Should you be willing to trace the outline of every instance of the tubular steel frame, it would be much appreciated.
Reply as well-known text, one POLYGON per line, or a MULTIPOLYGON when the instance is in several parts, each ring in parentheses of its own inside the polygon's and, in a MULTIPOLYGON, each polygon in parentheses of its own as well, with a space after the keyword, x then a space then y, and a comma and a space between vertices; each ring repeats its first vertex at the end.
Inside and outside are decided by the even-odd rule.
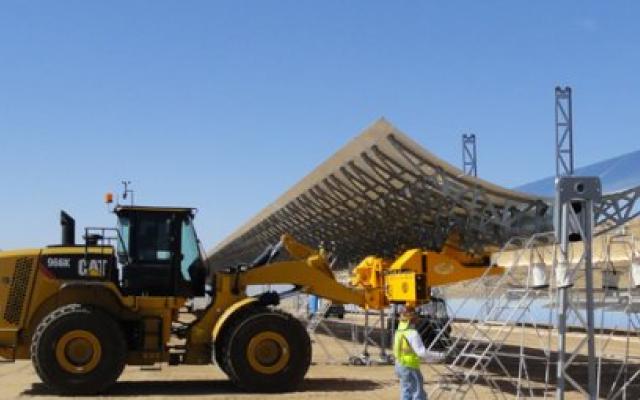
POLYGON ((313 246, 323 245, 337 255, 341 265, 360 260, 367 255, 394 256, 404 249, 414 247, 439 250, 454 230, 460 237, 460 245, 469 250, 480 250, 487 245, 500 245, 514 235, 527 234, 551 229, 550 200, 507 190, 477 179, 463 176, 461 171, 432 156, 383 120, 372 127, 379 132, 372 145, 370 136, 352 144, 352 156, 337 165, 322 165, 309 176, 317 179, 293 197, 288 193, 276 202, 277 206, 266 209, 263 213, 208 254, 211 264, 218 268, 251 261, 268 245, 276 242, 280 235, 287 232, 303 242, 313 246))
POLYGON ((558 86, 555 89, 555 115, 556 149, 556 176, 572 175, 574 171, 573 134, 572 101, 572 89, 569 87, 562 88, 558 86))
POLYGON ((462 152, 463 170, 464 174, 470 176, 477 177, 477 151, 476 134, 462 134, 462 152))
MULTIPOLYGON (((563 251, 563 244, 557 242, 555 232, 536 234, 529 238, 513 238, 496 255, 495 262, 507 268, 507 273, 499 277, 485 276, 465 288, 465 297, 457 306, 451 309, 449 326, 454 326, 455 339, 448 351, 449 363, 442 369, 429 365, 433 375, 438 375, 438 384, 430 391, 429 398, 486 398, 486 394, 477 390, 479 384, 491 390, 495 398, 505 398, 505 387, 517 398, 554 398, 564 381, 563 393, 572 390, 588 398, 624 399, 637 398, 640 378, 640 288, 637 277, 633 278, 633 262, 640 266, 640 243, 635 236, 624 231, 607 234, 600 242, 603 249, 599 256, 599 267, 594 263, 592 272, 600 269, 600 273, 626 267, 626 272, 617 272, 617 276, 628 279, 626 284, 613 287, 608 286, 603 279, 601 296, 594 304, 593 310, 600 309, 600 320, 592 319, 593 329, 589 335, 588 292, 597 293, 594 287, 589 290, 587 256, 581 245, 575 244, 563 251), (553 344, 561 334, 558 317, 564 279, 556 279, 567 275, 575 285, 567 292, 566 328, 571 328, 573 343, 565 348, 566 359, 562 362, 558 356, 561 350, 553 344), (545 265, 545 276, 536 283, 532 278, 534 265, 545 265), (468 322, 461 323, 460 317, 469 312, 470 303, 481 299, 468 322), (613 311, 618 311, 624 320, 606 322, 604 317, 613 311), (531 371, 544 368, 544 377, 532 378, 531 371), (559 367, 564 379, 556 380, 552 370, 559 367), (510 359, 518 359, 517 366, 510 368, 503 363, 510 359), (572 375, 591 368, 590 374, 579 378, 572 375), (592 338, 593 356, 589 357, 590 338, 592 338), (558 267, 568 259, 569 269, 558 267), (483 286, 490 287, 489 293, 482 290, 483 286), (616 252, 615 246, 624 250, 616 252), (545 322, 544 309, 548 314, 545 322), (619 346, 611 346, 617 341, 619 346)), ((570 208, 568 218, 578 225, 581 217, 570 208)))
POLYGON ((594 327, 594 296, 592 251, 593 233, 593 204, 601 199, 601 187, 599 178, 587 177, 561 177, 556 183, 556 206, 559 212, 559 224, 556 228, 556 238, 559 243, 559 255, 556 266, 558 285, 558 356, 556 374, 557 381, 556 392, 556 400, 563 400, 565 392, 565 381, 584 393, 590 400, 594 400, 598 397, 597 390, 596 361, 594 327), (566 358, 566 338, 568 313, 573 311, 586 331, 586 336, 571 353, 576 355, 586 343, 588 352, 587 365, 588 372, 587 385, 587 391, 583 389, 579 383, 568 374, 567 370, 575 357, 566 358), (582 268, 586 284, 585 291, 585 316, 583 319, 571 300, 571 288, 575 281, 577 271, 582 268), (569 246, 571 235, 578 235, 584 246, 581 256, 577 263, 573 263, 569 251, 569 246), (560 265, 566 266, 561 270, 560 265))
MULTIPOLYGON (((213 268, 223 268, 252 261, 267 246, 276 242, 285 231, 310 246, 323 246, 338 256, 338 265, 343 267, 352 262, 356 263, 368 255, 395 257, 404 249, 416 247, 438 251, 453 232, 458 233, 463 249, 480 251, 486 246, 501 246, 514 236, 525 236, 552 230, 553 200, 512 191, 473 177, 464 176, 463 172, 432 155, 386 121, 380 120, 355 139, 209 253, 208 258, 213 268)), ((618 226, 640 214, 637 205, 640 198, 640 186, 608 195, 594 205, 594 216, 599 233, 618 226)))

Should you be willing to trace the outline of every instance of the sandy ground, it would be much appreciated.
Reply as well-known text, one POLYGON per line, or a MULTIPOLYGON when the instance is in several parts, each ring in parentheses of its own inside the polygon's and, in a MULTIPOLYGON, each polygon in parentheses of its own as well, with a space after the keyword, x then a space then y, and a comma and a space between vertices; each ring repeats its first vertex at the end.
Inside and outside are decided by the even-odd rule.
MULTIPOLYGON (((399 387, 391 365, 356 366, 344 365, 349 356, 361 353, 362 346, 346 340, 340 340, 316 333, 313 337, 314 343, 313 364, 308 372, 306 380, 298 392, 273 395, 240 393, 216 366, 187 366, 171 367, 167 366, 154 370, 128 367, 116 385, 102 398, 175 399, 183 398, 206 399, 249 399, 258 398, 354 400, 359 399, 398 399, 399 387)), ((57 398, 40 382, 30 363, 25 360, 14 363, 0 363, 0 399, 24 398, 35 399, 43 398, 52 399, 57 398)), ((506 357, 502 360, 514 378, 503 378, 495 365, 487 369, 487 381, 481 380, 464 398, 493 399, 515 398, 517 394, 516 385, 519 358, 506 357)), ((428 392, 437 388, 431 399, 462 398, 458 392, 443 390, 444 386, 438 386, 448 374, 444 364, 424 364, 421 369, 426 378, 426 388, 428 392)), ((545 363, 528 365, 529 379, 522 381, 526 394, 533 394, 538 398, 553 398, 554 385, 544 386, 545 363)), ((523 339, 533 346, 527 354, 536 354, 539 341, 538 333, 531 329, 512 333, 501 350, 518 352, 514 346, 523 339)), ((624 352, 625 338, 610 338, 605 352, 613 357, 624 352)), ((620 365, 616 362, 609 365, 605 361, 603 368, 606 376, 614 376, 620 365)), ((579 378, 586 375, 584 359, 572 373, 579 378)), ((574 333, 569 339, 571 345, 577 343, 581 336, 574 333)), ((629 398, 638 398, 638 385, 634 385, 629 398)), ((566 399, 583 398, 575 391, 567 394, 566 399)), ((372 356, 377 358, 380 349, 374 347, 369 349, 372 356)), ((640 350, 640 341, 636 338, 633 345, 633 349, 640 350)), ((461 324, 454 331, 465 328, 461 324)), ((450 389, 461 389, 454 385, 450 389)))
MULTIPOLYGON (((274 395, 260 395, 241 393, 228 381, 223 373, 215 367, 193 367, 189 366, 165 367, 158 371, 141 370, 133 367, 127 368, 117 384, 103 398, 115 398, 130 397, 150 399, 176 399, 183 398, 206 399, 242 399, 265 398, 302 399, 394 399, 397 389, 391 367, 353 367, 326 365, 313 365, 307 375, 307 379, 299 392, 274 395)), ((57 397, 51 394, 45 386, 40 383, 30 363, 26 362, 18 362, 12 365, 0 365, 0 398, 5 399, 17 398, 52 399, 57 397)))

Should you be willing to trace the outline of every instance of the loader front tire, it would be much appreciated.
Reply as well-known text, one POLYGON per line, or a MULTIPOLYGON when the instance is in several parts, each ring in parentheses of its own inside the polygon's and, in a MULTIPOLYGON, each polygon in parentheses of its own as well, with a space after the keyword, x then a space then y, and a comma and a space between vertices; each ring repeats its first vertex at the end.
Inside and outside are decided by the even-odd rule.
POLYGON ((251 392, 284 392, 291 391, 299 387, 302 382, 311 362, 311 345, 309 336, 303 325, 294 317, 288 314, 273 310, 263 309, 263 311, 252 314, 237 323, 231 333, 224 358, 226 364, 225 368, 236 385, 242 389, 251 392))
POLYGON ((32 361, 38 375, 45 384, 56 392, 67 395, 89 395, 103 392, 117 380, 124 368, 126 353, 126 342, 119 324, 109 315, 99 310, 77 304, 71 304, 57 309, 43 319, 37 328, 32 340, 31 351, 32 361))

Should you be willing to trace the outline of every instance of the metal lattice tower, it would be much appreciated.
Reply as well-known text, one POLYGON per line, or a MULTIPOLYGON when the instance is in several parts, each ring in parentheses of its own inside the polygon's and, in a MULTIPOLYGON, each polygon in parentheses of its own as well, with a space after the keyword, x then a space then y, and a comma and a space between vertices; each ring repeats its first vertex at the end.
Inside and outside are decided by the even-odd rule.
POLYGON ((572 175, 574 171, 573 140, 572 100, 572 89, 569 87, 562 88, 558 86, 555 89, 555 121, 556 143, 556 177, 568 175, 572 175))
POLYGON ((594 218, 594 203, 600 202, 602 197, 600 178, 574 177, 573 130, 571 87, 555 87, 556 168, 556 197, 554 206, 556 239, 560 245, 560 256, 556 263, 556 271, 562 271, 555 277, 559 280, 558 287, 558 356, 556 374, 557 379, 556 400, 563 400, 567 381, 572 386, 581 391, 590 399, 597 399, 596 357, 594 339, 594 317, 592 249, 594 218), (572 312, 579 314, 571 299, 571 290, 578 270, 583 270, 586 282, 585 293, 585 319, 583 328, 586 332, 586 339, 570 353, 577 353, 586 343, 588 355, 587 369, 588 377, 586 390, 580 387, 572 377, 568 375, 567 369, 574 359, 573 355, 567 359, 567 348, 566 337, 568 316, 572 312), (576 264, 572 263, 569 253, 569 241, 582 240, 584 247, 582 256, 576 264))
POLYGON ((558 290, 558 340, 557 381, 556 400, 563 400, 567 384, 580 391, 590 400, 598 399, 594 321, 594 294, 592 248, 594 217, 594 203, 600 202, 602 197, 601 183, 599 177, 561 177, 556 180, 556 207, 560 216, 556 228, 556 239, 559 243, 559 254, 555 261, 555 267, 558 290), (588 354, 587 369, 588 376, 586 388, 581 386, 568 372, 568 367, 575 364, 575 357, 586 345, 588 354), (587 335, 573 350, 567 350, 567 321, 571 313, 575 314, 587 335), (581 273, 585 279, 584 297, 584 315, 581 319, 579 308, 574 303, 573 285, 581 273), (574 236, 583 242, 582 254, 577 261, 573 260, 569 248, 574 236), (567 354, 572 354, 567 359, 567 354))
POLYGON ((462 148, 463 168, 464 174, 470 176, 477 177, 477 157, 476 134, 462 134, 462 148))

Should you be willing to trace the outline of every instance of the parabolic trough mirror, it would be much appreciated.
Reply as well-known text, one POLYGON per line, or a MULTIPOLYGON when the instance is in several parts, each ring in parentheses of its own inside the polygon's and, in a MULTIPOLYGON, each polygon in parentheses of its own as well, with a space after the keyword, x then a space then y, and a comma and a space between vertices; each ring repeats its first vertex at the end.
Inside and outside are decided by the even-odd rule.
MULTIPOLYGON (((215 269, 251 262, 268 246, 275 244, 283 233, 289 233, 306 244, 326 247, 336 258, 336 266, 345 267, 369 255, 394 256, 406 249, 416 247, 438 251, 447 239, 455 235, 460 247, 471 252, 498 248, 513 236, 525 236, 552 230, 553 199, 514 191, 471 176, 465 176, 463 171, 436 157, 384 119, 380 119, 224 240, 207 254, 210 264, 215 269)), ((640 186, 604 196, 602 202, 596 205, 596 223, 602 231, 625 222, 638 214, 637 201, 640 196, 640 186)))

